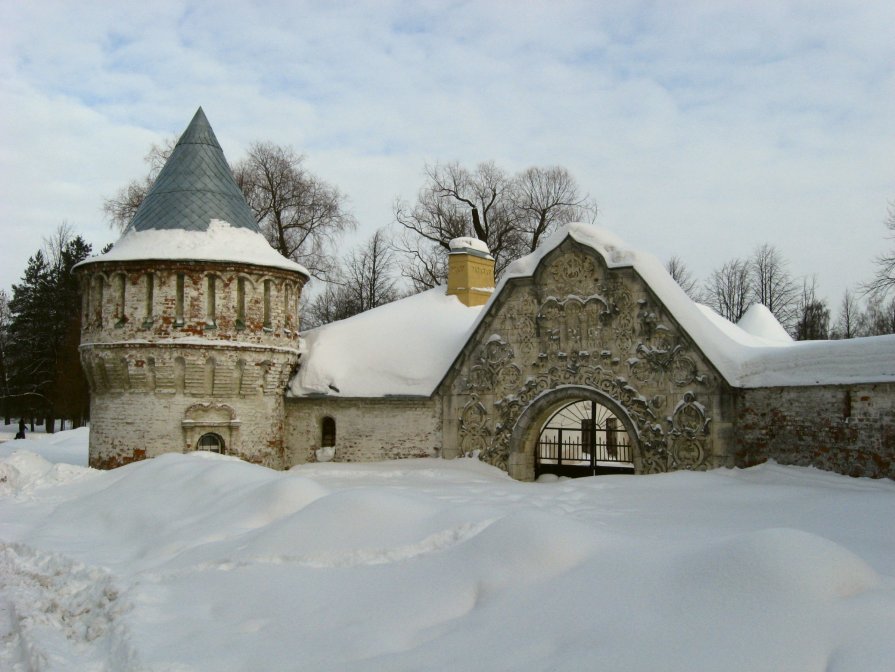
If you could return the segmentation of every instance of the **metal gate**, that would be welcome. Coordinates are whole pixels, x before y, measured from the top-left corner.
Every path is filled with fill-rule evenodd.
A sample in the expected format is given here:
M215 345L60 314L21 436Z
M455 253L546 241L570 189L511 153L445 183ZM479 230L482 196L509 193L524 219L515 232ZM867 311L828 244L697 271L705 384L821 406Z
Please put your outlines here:
M609 409L594 401L583 400L570 403L554 413L541 429L537 446L536 477L545 474L575 477L605 474L634 473L633 455L629 437L622 423Z

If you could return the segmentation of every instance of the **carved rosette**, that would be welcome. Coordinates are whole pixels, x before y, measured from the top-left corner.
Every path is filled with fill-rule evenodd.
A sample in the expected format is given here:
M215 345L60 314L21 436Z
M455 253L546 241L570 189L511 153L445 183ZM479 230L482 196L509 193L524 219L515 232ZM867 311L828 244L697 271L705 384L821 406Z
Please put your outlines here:
M554 264L550 270L550 278L549 289L554 290L557 295L566 295L575 293L580 287L593 287L598 281L597 274L593 259L583 253L576 251L565 256L561 263Z
M674 469L702 470L708 468L706 444L706 438L709 432L708 427L710 420L703 405L696 401L695 395L691 392L686 392L681 401L676 407L670 420L671 428L669 435L671 446L669 468Z

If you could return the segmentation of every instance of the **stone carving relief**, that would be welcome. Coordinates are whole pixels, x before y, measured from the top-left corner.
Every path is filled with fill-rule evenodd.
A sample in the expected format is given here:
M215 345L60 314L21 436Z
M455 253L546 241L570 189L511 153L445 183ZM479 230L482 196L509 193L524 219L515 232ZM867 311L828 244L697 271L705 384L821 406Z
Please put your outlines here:
M548 274L552 280L551 289L555 289L557 294L564 295L572 294L583 287L594 286L596 279L596 270L593 259L580 252L576 251L566 255L561 264L553 264Z
M460 443L461 451L464 456L471 456L477 452L481 454L487 451L490 441L490 431L488 425L488 413L484 406L473 396L472 400L468 402L461 413L460 420Z
M663 325L659 324L653 329L649 340L639 342L635 348L635 356L628 360L628 363L632 377L639 382L661 384L667 381L678 387L682 387L695 382L703 382L705 377L699 374L696 363L692 357L687 354L687 350L680 340Z
M695 396L692 392L686 392L674 411L670 421L671 428L669 433L671 446L669 469L705 469L709 466L707 462L706 441L710 419L706 415L706 411L703 405L697 402Z
M635 298L638 283L618 272L606 269L599 260L576 249L556 257L538 276L534 286L506 287L510 295L488 315L486 336L473 348L452 384L452 392L460 397L459 444L465 455L477 451L483 460L506 470L511 449L510 436L521 415L535 398L561 386L586 386L600 391L624 408L635 427L640 454L640 471L650 473L678 469L700 469L710 465L709 421L704 408L696 399L697 389L705 389L713 379L701 369L700 360L687 340L649 297ZM678 401L666 423L661 422L663 408Z

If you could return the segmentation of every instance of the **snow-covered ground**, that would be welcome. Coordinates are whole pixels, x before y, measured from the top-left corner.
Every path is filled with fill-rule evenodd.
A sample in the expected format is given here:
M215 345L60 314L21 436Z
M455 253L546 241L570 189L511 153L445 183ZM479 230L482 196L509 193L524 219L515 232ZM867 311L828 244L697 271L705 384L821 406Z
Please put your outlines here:
M895 668L895 484L769 464L751 469L645 476L616 476L526 485L474 460L415 460L370 464L315 464L280 473L212 454L169 455L108 472L49 462L38 454L84 460L87 434L82 431L3 444L0 468L0 671L448 670L553 670L889 672Z

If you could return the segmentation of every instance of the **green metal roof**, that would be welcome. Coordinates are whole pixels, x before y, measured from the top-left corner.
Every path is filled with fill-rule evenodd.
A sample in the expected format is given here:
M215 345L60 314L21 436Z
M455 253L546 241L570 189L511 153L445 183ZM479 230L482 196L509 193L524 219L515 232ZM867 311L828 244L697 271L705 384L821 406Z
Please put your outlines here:
M234 226L261 233L255 218L235 180L213 131L200 106L124 233L154 229L170 229L206 231L212 218L223 220Z

